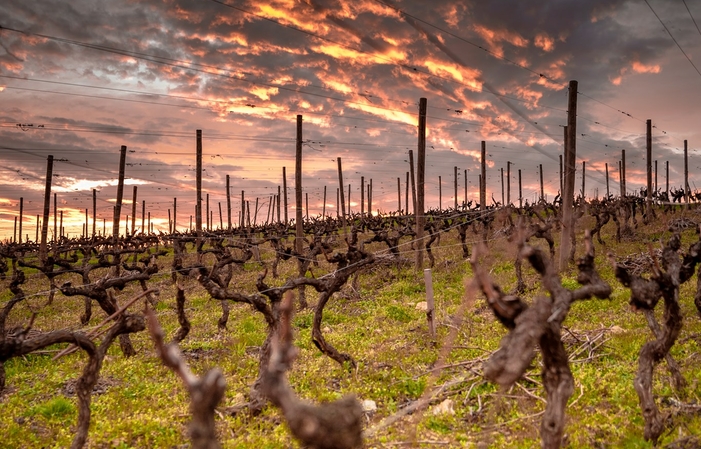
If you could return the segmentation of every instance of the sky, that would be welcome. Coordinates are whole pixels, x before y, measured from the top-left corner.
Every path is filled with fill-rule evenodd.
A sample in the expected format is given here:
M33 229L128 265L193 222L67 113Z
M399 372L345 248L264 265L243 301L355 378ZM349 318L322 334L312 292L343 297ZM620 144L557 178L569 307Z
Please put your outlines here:
M577 79L577 192L581 190L582 165L585 161L585 196L605 195L608 163L611 194L619 195L618 164L624 149L629 193L645 185L646 120L653 120L653 160L658 161L658 187L664 189L668 162L670 187L683 185L683 142L688 139L690 188L701 187L699 144L701 137L701 3L697 0L670 1L656 0L543 0L536 2L513 0L186 0L94 1L8 0L0 5L0 239L12 238L21 197L24 202L23 234L35 239L36 216L42 214L48 154L54 157L52 184L68 235L80 234L87 207L92 227L92 190L97 190L97 231L110 226L116 196L120 146L127 146L123 217L131 214L133 186L137 186L137 226L140 230L142 201L156 230L168 230L168 212L177 196L177 229L188 229L195 202L196 129L203 130L203 195L209 195L214 227L220 226L219 204L226 227L226 175L230 176L233 223L238 223L242 190L258 223L266 220L271 197L283 183L283 167L287 176L288 215L294 217L296 116L303 115L303 189L308 197L308 214L315 217L324 211L323 192L327 188L326 213L336 215L337 157L342 159L344 190L353 212L360 211L361 177L373 183L373 211L389 212L398 210L398 181L403 209L410 149L418 158L418 99L427 98L426 208L453 207L456 166L459 204L466 200L477 201L481 141L487 142L487 198L502 201L501 170L510 165L511 202L518 202L518 170L522 176L523 201L537 199L542 164L545 194L551 201L559 190L559 161L567 115L568 83Z

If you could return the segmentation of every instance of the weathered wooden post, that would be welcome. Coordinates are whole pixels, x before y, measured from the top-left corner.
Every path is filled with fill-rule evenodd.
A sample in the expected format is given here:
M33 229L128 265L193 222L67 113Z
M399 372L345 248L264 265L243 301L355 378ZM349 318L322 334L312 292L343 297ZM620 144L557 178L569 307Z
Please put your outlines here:
M338 169L339 187L338 191L340 196L340 203L339 207L341 214L340 213L341 223L342 227L344 231L344 235L347 235L346 222L345 205L345 201L343 187L344 186L343 181L342 164L341 157L338 157L337 160Z
M421 270L423 267L423 256L424 244L423 239L425 218L424 189L426 137L426 121L427 99L422 97L419 104L418 137L417 179L417 199L415 213L417 251L416 252L416 270Z
M23 197L21 197L19 203L19 223L18 227L19 229L18 238L18 243L22 244L22 237L23 217Z
M135 185L134 184L133 189L132 209L131 234L134 235L135 233L135 223L136 217L137 195L137 186Z
M414 214L416 215L417 211L416 185L414 163L413 150L409 150L409 157L410 171L411 185L412 205ZM369 211L371 210L369 207Z
M442 179L440 175L439 176L438 182L439 192L439 212L442 211Z
M196 215L196 230L199 236L202 230L202 130L196 130ZM149 233L150 231L150 218L149 220Z
M454 165L454 209L457 210L458 206L458 167Z
M543 173L543 169L542 164L539 164L540 187L540 200L543 201L544 201L544 190Z
M560 194L563 194L563 156L561 153L559 156L559 169L560 167L559 174L560 190Z
M51 192L53 165L53 156L48 154L47 161L47 165L45 189L44 199L43 218L41 231L40 256L40 261L45 262L47 257L47 244L48 224L50 211L51 197Z
M409 215L409 188L410 184L409 173L407 170L406 174L405 187L405 215Z
M172 231L173 233L177 232L177 197L174 197L173 202L173 227Z
M227 213L227 222L228 224L227 228L230 232L232 228L231 210L231 206L230 183L230 177L227 173L226 178L226 191Z
M511 162L507 160L507 191L506 204L511 207L511 191L510 187L511 171Z
M327 198L327 186L324 186L323 196L322 213L322 219L326 218L325 217L325 213Z
M586 167L586 161L582 161L582 186L581 191L582 199L585 199L585 183L586 175L585 177Z
M608 163L605 163L605 167L606 183L606 194L607 198L608 198L610 194L609 187L609 178Z
M53 194L54 212L54 218L53 220L54 224L53 237L54 242L58 241L58 237L57 232L58 232L57 225L57 194L55 193Z
M142 214L141 229L141 233L144 234L145 226L145 217L146 213L145 200L142 200ZM190 223L190 228L192 228L192 223Z
M505 192L504 175L504 171L503 167L500 168L501 188L501 203L503 207L505 204Z
M519 195L519 208L523 208L523 204L522 187L522 176L521 169L518 169L518 175Z
M401 186L400 177L397 177L397 181L398 207L398 214L402 215L401 214L402 205L401 200Z
M574 199L575 164L576 158L576 137L577 81L571 80L569 84L567 125L565 133L566 136L564 162L564 170L562 208L562 230L560 242L559 268L562 272L567 266L572 246L572 237L574 233L573 207Z
M651 119L646 119L646 173L647 177L646 212L646 221L649 221L652 213L652 130Z
M685 201L688 205L690 198L690 190L688 182L688 141L684 139L684 191Z
M665 191L668 199L669 197L669 162L667 159L666 164L666 186Z
M365 210L365 183L364 176L361 176L361 220L364 216Z
M622 181L621 190L622 188L621 194L623 197L627 196L626 175L626 166L625 153L625 149L621 149L621 183Z
M289 223L288 216L288 196L287 192L286 171L286 167L283 167L283 171L282 175L283 179L283 185L282 189L283 193L283 200L284 218L284 222L286 225Z
M369 181L368 187L368 195L367 193L368 201L368 213L371 217L372 213L372 209L373 189L373 182L372 177Z
M480 210L484 211L486 207L486 142L481 140L481 160L480 183Z
M123 197L126 154L127 147L123 145L120 152L119 173L117 196L113 218L113 243L116 244L119 234L119 229L121 214L121 210Z

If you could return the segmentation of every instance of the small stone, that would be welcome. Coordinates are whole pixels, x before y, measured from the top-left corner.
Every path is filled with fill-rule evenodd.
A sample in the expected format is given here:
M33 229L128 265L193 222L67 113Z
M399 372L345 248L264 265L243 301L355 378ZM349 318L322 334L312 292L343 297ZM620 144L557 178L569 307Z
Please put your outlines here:
M432 411L433 415L442 415L440 414L454 415L455 413L453 406L454 402L450 399L445 399L445 400L433 408Z
M331 333L332 331L332 329L328 326L326 326L322 329L323 333Z
M415 309L420 311L425 312L428 310L428 306L426 301L420 301L422 302L418 302L415 306Z
M373 413L377 410L377 406L375 401L367 399L361 402L361 405L363 412L368 413Z

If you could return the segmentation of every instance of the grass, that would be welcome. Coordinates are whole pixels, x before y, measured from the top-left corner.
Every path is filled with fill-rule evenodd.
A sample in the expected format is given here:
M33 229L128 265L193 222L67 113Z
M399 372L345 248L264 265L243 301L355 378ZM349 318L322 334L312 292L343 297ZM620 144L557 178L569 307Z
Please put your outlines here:
M432 271L438 335L435 344L429 336L424 315L414 305L425 300L423 273L415 273L411 262L397 266L377 265L359 277L359 295L336 295L325 308L322 329L329 342L358 361L357 370L348 370L322 355L311 342L312 312L305 309L294 316L299 357L288 377L299 396L314 401L330 401L349 393L376 402L378 409L367 421L370 427L422 395L432 384L441 385L462 377L472 380L456 384L435 400L453 399L455 415L435 415L429 410L408 416L367 439L366 447L447 447L528 448L538 446L542 390L539 383L521 382L528 393L518 387L504 393L468 370L464 363L485 357L497 348L506 331L495 319L482 298L465 293L471 274L454 230L433 247L437 262ZM602 277L615 289L610 299L575 302L564 325L580 339L606 328L608 341L590 358L571 364L576 386L567 411L567 447L653 447L642 439L643 420L633 386L639 349L651 336L643 316L628 307L629 292L616 281L605 253L609 251L619 257L647 250L648 242L669 238L663 223L638 228L639 240L615 244L613 223L604 227L605 248L596 243L596 263ZM109 351L100 376L105 383L93 397L88 448L187 447L188 397L180 380L159 362L146 332L131 336L138 355L125 360L116 343ZM66 393L66 386L80 375L87 358L79 352L52 362L50 354L32 354L6 362L7 390L0 397L0 428L4 428L2 447L69 447L77 416L75 396ZM216 323L222 309L193 280L186 280L186 311L193 329L180 345L193 371L199 375L216 366L222 369L228 384L221 408L242 403L257 374L257 349L267 336L263 318L248 306L233 303L227 331L218 332ZM684 329L672 352L689 384L684 396L677 398L671 389L665 362L656 368L654 389L659 407L670 411L669 398L688 402L701 399L701 325L693 303L696 281L695 276L681 288ZM268 407L256 418L244 414L218 417L217 428L224 448L266 448L297 447L276 409ZM36 329L78 328L83 299L57 295L52 305L46 306L46 294L38 294L17 305L10 316L9 326L26 323L32 312L37 310ZM485 263L495 281L507 291L516 286L511 244L502 238L493 241ZM168 279L169 258L158 259L163 271L150 283L161 289L156 312L168 337L178 328L175 310L175 290ZM701 434L701 416L676 415L660 443L666 445L682 435ZM262 264L250 262L236 272L231 285L251 294ZM455 333L454 347L447 355L448 368L435 379L430 376L442 344L451 332ZM525 262L523 266L528 300L542 293L536 273ZM267 278L269 284L278 285L297 272L295 261L281 262L279 279ZM42 293L49 283L35 272L25 286ZM464 300L468 305L462 324L456 328L452 321ZM563 273L563 285L577 288L575 269ZM692 230L683 233L683 249L697 239ZM105 317L95 304L89 328ZM135 292L131 288L117 294L120 302L124 302ZM0 284L0 300L7 301L7 279ZM263 261L271 261L271 249L261 246ZM539 381L538 362L528 376ZM367 246L373 251L386 249L384 243ZM306 298L313 304L317 298L310 288ZM314 274L330 271L324 262ZM547 251L547 244L537 241L531 243ZM586 217L580 223L591 227L592 221ZM402 256L414 260L412 251Z

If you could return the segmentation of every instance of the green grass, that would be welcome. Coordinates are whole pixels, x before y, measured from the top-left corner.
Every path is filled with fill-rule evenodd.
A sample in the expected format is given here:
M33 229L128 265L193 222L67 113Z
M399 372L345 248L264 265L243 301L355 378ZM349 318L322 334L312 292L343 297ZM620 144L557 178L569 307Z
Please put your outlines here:
M472 274L454 230L433 247L437 265L432 269L438 338L434 342L428 334L425 314L414 307L426 298L422 273L413 270L413 251L401 255L410 261L399 266L376 266L359 277L358 294L336 294L323 313L322 329L327 340L340 351L350 354L358 363L356 371L341 366L321 354L311 341L312 310L296 312L293 321L299 354L288 380L300 397L316 402L333 400L347 394L375 401L379 410L368 419L368 428L420 397L432 387L461 378L468 379L447 389L434 403L450 398L454 403L455 415L433 415L430 409L410 415L368 438L367 447L436 447L435 441L446 447L530 448L539 446L539 425L543 402L532 396L545 396L539 383L521 382L530 394L517 387L506 393L477 375L482 369L479 361L497 348L506 330L496 321L481 295L465 294ZM606 343L594 352L595 357L571 364L576 386L567 410L567 447L653 447L642 439L643 422L633 384L639 349L652 338L644 317L628 306L629 291L616 281L606 255L609 251L618 257L647 251L648 242L670 237L661 223L638 228L639 240L617 244L614 240L615 224L606 225L602 234L607 246L596 245L596 263L602 277L614 287L611 299L581 301L573 304L564 326L581 339L606 327ZM144 332L131 336L138 355L125 360L116 344L109 350L100 377L106 384L93 398L88 448L167 448L187 446L188 396L180 379L158 361L149 336ZM3 447L69 447L77 416L76 396L66 396L65 386L79 377L87 358L79 352L52 362L51 355L33 354L6 361L7 389L0 397L0 424ZM187 313L193 328L180 346L193 372L200 375L217 366L226 376L227 388L221 409L243 403L258 370L258 349L266 337L266 325L261 315L244 304L232 304L227 331L219 332L216 323L221 313L221 304L209 298L193 280L185 280ZM662 399L672 397L688 402L701 400L701 326L693 303L696 281L695 276L680 289L685 328L672 352L689 384L683 397L672 391L665 362L655 369L654 390L659 408L669 410ZM217 428L223 448L265 448L298 447L281 421L281 413L269 405L257 418L243 414L217 417ZM78 328L83 299L58 295L51 306L46 306L46 294L28 298L13 309L7 326L25 324L35 310L37 329ZM515 249L502 238L492 241L484 262L493 279L507 292L517 284L514 269ZM175 289L169 281L169 258L158 258L161 271L151 283L162 289L155 309L168 340L178 328L175 310ZM679 435L701 434L701 416L676 415L660 444L673 442ZM263 264L251 260L235 271L231 287L251 294ZM525 262L523 266L527 302L543 292L536 272ZM447 336L456 338L445 362L453 365L434 378L431 373ZM297 271L296 261L281 262L279 279L266 278L269 285L280 285ZM46 290L49 284L39 273L28 271L27 289ZM574 268L563 272L563 285L578 288ZM95 303L89 328L102 321L104 314ZM697 239L692 230L683 233L683 250ZM116 294L122 304L138 290L132 287ZM465 300L467 305L460 326L455 327L455 316ZM0 284L0 302L8 300L7 279ZM260 246L265 265L272 261L270 247ZM539 356L528 375L539 382ZM331 270L327 263L313 269L317 277ZM365 250L384 250L387 245L372 243ZM314 305L317 293L308 288L307 300ZM80 283L79 277L70 275L58 280ZM547 244L534 239L532 243L547 252ZM592 220L585 217L580 224L591 226ZM574 350L578 343L568 343L568 350ZM347 285L342 293L352 293Z

